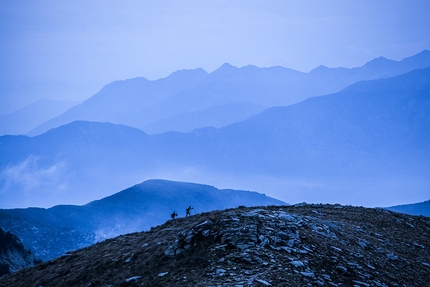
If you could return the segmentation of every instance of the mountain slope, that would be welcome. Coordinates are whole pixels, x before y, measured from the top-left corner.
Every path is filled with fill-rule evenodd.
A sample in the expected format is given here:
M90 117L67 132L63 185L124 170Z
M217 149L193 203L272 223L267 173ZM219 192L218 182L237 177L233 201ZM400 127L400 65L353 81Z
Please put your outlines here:
M4 136L0 138L1 157L0 162L1 170L0 175L1 207L51 206L64 203L82 204L111 194L135 183L141 175L140 170L153 168L153 163L143 160L151 154L151 149L143 149L148 145L148 136L140 130L122 125L115 125L107 123L94 123L78 121L50 131L40 136L31 138L20 136Z
M57 127L78 120L109 122L119 124L126 124L132 126L139 127L146 122L155 120L164 115L163 111L154 108L154 106L163 99L195 85L208 75L203 69L196 69L194 70L181 70L173 73L168 77L154 81L150 81L144 78L137 78L121 81L116 81L109 84L93 96L82 103L68 110L63 114L48 121L30 132L29 135L38 135L52 128Z
M62 115L48 121L32 131L28 135L38 135L52 128L78 120L96 121L130 125L142 129L149 123L169 118L178 114L201 111L214 106L220 106L232 103L245 102L266 106L288 105L299 102L309 97L336 92L358 81L375 79L396 76L420 68L430 67L430 51L426 50L418 54L400 61L396 61L380 58L373 60L361 67L351 69L319 67L308 73L303 73L282 67L260 68L253 66L247 66L240 68L234 67L226 63L208 75L203 69L177 71L165 79L151 81L141 78L114 82L105 86L102 90L81 104L67 111ZM166 127L162 130L178 130L176 122L176 128ZM205 122L197 126L203 127ZM183 131L185 126L178 129Z
M18 235L26 247L31 249L37 256L45 260L60 256L69 250L75 250L102 240L127 233L145 230L165 222L175 210L181 217L185 216L185 209L189 206L193 207L192 213L242 206L271 205L285 204L280 201L255 192L226 189L217 189L211 186L181 182L174 182L162 180L149 180L110 196L81 206L65 205L60 205L47 209L38 208L16 209L0 209L0 226Z
M244 121L218 129L212 128L197 129L190 133L169 132L150 136L137 129L124 126L102 123L77 122L57 128L37 137L0 137L0 169L0 186L3 206L29 206L42 203L43 194L48 194L54 205L57 196L76 204L77 196L87 202L110 194L143 178L166 178L183 181L198 181L219 186L228 186L236 189L257 190L289 202L336 202L372 206L389 206L406 202L427 200L430 186L430 69L422 69L392 78L360 82L334 94L311 98L295 105L271 108ZM32 203L26 203L26 198L30 198ZM387 192L391 193L389 197L383 195Z
M430 200L426 200L428 201L418 203L401 205L388 207L386 209L397 212L414 215L421 215L425 216L430 217Z
M41 261L34 256L30 250L25 250L19 238L10 232L6 232L0 227L0 277L2 276L26 267L33 266L41 262Z
M5 115L0 115L0 135L17 135L21 134L24 135L38 126L51 119L62 114L67 110L78 103L69 101L58 101L43 99L26 106L12 113Z
M190 132L195 129L207 126L219 128L235 122L243 121L251 116L261 112L267 108L261 105L243 102L238 103L230 103L217 106L213 106L199 111L182 113L174 116L146 124L142 129L149 134L161 133L171 131L185 132Z
M129 234L105 241L84 249L69 253L65 256L0 278L0 286L89 286L223 286L314 286L427 286L430 267L430 222L428 218L404 215L380 209L335 205L302 204L297 206L241 208L198 214L190 217L171 220L146 232Z
M346 202L366 205L373 201L386 200L377 189L392 190L391 200L406 201L401 199L404 190L413 186L417 196L414 200L421 201L429 187L428 177L430 170L429 164L430 149L430 68L391 78L358 83L336 94L311 98L295 105L271 108L245 121L219 129L199 129L185 136L178 133L167 133L154 137L160 147L165 146L164 153L173 160L198 167L206 166L208 162L227 173L246 178L249 182L259 175L262 183L254 188L267 192L266 186L283 177L282 189L291 201ZM277 193L270 193L285 200L280 191L280 185L274 185L273 189L278 188ZM176 143L173 152L169 152L170 146L164 143ZM303 192L310 193L308 198L299 198L294 195L303 196ZM304 182L303 186L297 186L295 182Z

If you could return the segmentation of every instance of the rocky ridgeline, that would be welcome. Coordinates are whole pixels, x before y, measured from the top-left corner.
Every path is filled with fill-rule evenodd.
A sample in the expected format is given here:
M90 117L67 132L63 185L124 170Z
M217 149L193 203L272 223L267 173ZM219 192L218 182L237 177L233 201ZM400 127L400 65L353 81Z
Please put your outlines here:
M215 243L210 250L211 256L216 260L211 260L209 276L216 286L226 283L235 286L247 286L259 283L268 286L280 286L291 284L315 286L405 286L400 282L413 282L413 286L430 286L430 271L429 250L421 243L428 242L429 228L428 219L426 236L411 242L405 242L406 238L401 236L392 238L370 231L367 224L363 222L354 226L340 221L324 219L324 210L327 205L310 205L314 208L311 215L304 216L279 210L255 209L221 220L215 225L210 221L206 221L189 230L179 232L173 244L165 251L165 255L172 258L199 244L203 241L209 240ZM402 223L406 233L415 229L414 218L397 216L397 222ZM422 274L421 279L411 275L417 271ZM386 216L394 215L384 210L379 210ZM336 205L335 209L353 209ZM406 249L411 249L416 252L410 252ZM423 252L422 256L416 254Z
M60 258L0 279L0 286L12 286L24 283L22 277L39 286L56 286L60 284L71 286L305 286L430 286L430 218L405 215L384 210L336 205L302 204L294 206L241 208L199 214L191 217L172 220L147 232L124 235L66 255Z

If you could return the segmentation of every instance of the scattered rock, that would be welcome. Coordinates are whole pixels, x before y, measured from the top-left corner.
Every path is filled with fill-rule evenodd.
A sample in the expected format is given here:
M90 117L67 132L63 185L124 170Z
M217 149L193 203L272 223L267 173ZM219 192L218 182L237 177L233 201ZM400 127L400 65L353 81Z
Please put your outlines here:
M347 268L343 266L339 265L335 267L337 268L335 269L342 271L340 272L346 273L347 272Z
M55 260L0 278L0 286L12 286L25 285L34 286L50 284L56 286L81 286L83 282L91 282L95 286L120 286L126 284L133 286L328 286L344 287L349 286L365 287L370 286L386 287L391 286L426 286L428 278L430 255L426 250L430 250L430 219L425 217L413 217L376 209L335 205L303 204L294 206L242 208L211 212L167 221L164 225L153 228L147 232L124 235L69 254ZM413 222L414 229L408 226L405 222Z
M293 266L298 267L303 267L304 265L305 264L301 261L294 261L290 262Z
M127 278L125 281L127 282L136 281L140 279L142 277L140 276L132 276L134 277Z
M38 259L34 255L30 250L26 250L20 239L15 235L9 232L4 231L0 226L0 277L4 275L8 274L27 267L34 266L42 262Z
M223 276L226 272L226 270L224 269L217 269L216 271L216 275L219 276Z
M386 255L389 260L394 260L392 261L397 260L398 260L398 257L392 253L390 253L386 254Z
M300 272L303 276L313 278L315 277L313 272Z
M268 286L270 286L273 285L268 282L264 280L260 279L255 279L255 281L256 281L263 284L263 285Z

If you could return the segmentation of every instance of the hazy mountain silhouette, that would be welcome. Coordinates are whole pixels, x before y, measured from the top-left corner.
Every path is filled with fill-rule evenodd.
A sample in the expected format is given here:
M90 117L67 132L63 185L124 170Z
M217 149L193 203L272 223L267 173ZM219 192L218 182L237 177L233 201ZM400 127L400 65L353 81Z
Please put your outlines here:
M409 214L414 215L421 215L425 216L430 217L430 200L426 200L428 201L416 203L400 205L388 207L386 208L392 211Z
M63 203L82 204L106 196L135 183L141 174L143 167L148 170L154 166L150 156L153 152L148 148L148 136L140 130L123 125L116 125L108 123L102 123L77 121L49 131L42 135L31 138L24 136L6 136L0 137L2 156L0 160L1 171L0 180L1 207L51 206ZM149 157L150 161L144 159Z
M280 205L285 203L256 192L226 189L219 189L206 185L182 182L175 182L163 180L149 180L142 183L126 189L111 196L91 202L82 206L64 205L55 206L48 209L38 208L16 209L0 209L0 226L18 235L26 247L31 249L37 256L45 260L62 255L67 251L76 249L99 241L126 233L142 231L163 223L170 219L171 212L176 211L179 217L185 217L185 209L189 206L193 207L192 214L241 206Z
M258 190L285 201L335 202L379 206L389 206L404 202L425 200L430 186L430 69L422 69L392 78L360 82L337 93L308 99L300 103L289 106L271 108L244 121L218 129L212 128L197 129L190 133L169 132L150 136L137 129L105 123L74 122L33 138L8 136L0 137L1 157L0 187L3 207L12 207L45 204L44 206L67 202L81 204L110 194L143 178L171 178L176 180L204 182L219 186L229 186L233 188Z
M182 90L193 86L208 75L203 69L196 69L194 70L183 70L172 73L169 77L154 81L150 81L144 78L137 78L121 81L116 81L109 84L93 96L82 103L68 110L62 115L51 120L40 126L28 134L32 135L40 134L52 128L78 120L109 122L139 127L144 123L164 117L163 111L160 111L156 106L161 100L177 93Z
M79 102L47 100L49 99L42 99L9 114L4 115L0 115L0 135L4 135L8 134L13 135L26 134L41 124L53 118L62 114L67 110Z
M171 131L186 132L190 132L195 129L205 126L209 126L219 128L235 122L243 121L253 115L263 111L268 107L261 106L261 105L243 102L238 103L230 103L218 106L213 106L206 109L194 112L188 112L176 115L169 118L163 119L155 122L149 123L143 127L144 131L150 134L161 133Z
M421 194L414 200L419 201L424 195L429 186L430 162L430 108L429 95L430 69L416 71L390 79L384 79L358 83L336 94L312 98L293 106L271 108L245 121L219 129L208 128L196 130L186 137L176 133L168 133L155 137L160 147L167 142L175 142L179 150L188 152L169 152L170 147L166 147L165 154L179 162L193 164L188 160L194 151L194 164L202 166L209 165L217 166L226 173L252 178L257 174L266 176L267 181L255 188L265 191L264 186L270 185L273 177L302 181L319 186L309 188L305 186L289 186L283 190L284 194L303 193L314 190L312 197L322 201L355 200L361 203L372 202L362 192L377 200L388 200L378 189L391 191L391 200L399 199L406 188L412 197ZM314 191L321 191L320 195L316 195Z
M288 105L299 102L309 97L336 92L358 81L388 77L392 77L419 68L425 68L430 67L430 51L426 50L416 55L399 61L389 60L381 57L373 60L361 67L349 69L345 68L329 68L321 66L308 73L304 73L281 67L261 68L250 66L238 68L226 63L208 75L203 69L177 71L166 78L154 81L149 81L142 78L114 82L105 86L102 90L81 104L68 110L62 115L50 120L31 131L28 135L35 135L40 134L52 128L78 120L109 122L128 125L143 129L147 124L170 118L180 114L201 111L194 115L195 122L194 126L201 127L216 120L208 120L208 115L204 113L205 109L215 106L219 108L226 107L225 113L230 112L227 104L243 102L266 106ZM178 124L182 121L164 120L164 126L169 122L173 123L172 127L166 126L160 131L173 130L181 131L190 129L187 125L183 127ZM239 111L244 108L237 106ZM230 123L237 119L233 117Z

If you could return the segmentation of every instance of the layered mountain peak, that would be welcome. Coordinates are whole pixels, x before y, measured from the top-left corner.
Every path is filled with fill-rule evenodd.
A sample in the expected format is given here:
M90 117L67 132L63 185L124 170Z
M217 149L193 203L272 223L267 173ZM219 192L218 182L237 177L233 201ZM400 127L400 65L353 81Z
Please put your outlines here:
M157 122L164 126L174 117L170 126L155 132L159 133L171 130L177 131L183 127L175 128L183 119L189 117L189 113L198 113L212 107L222 107L232 103L243 102L269 107L297 103L309 97L337 92L351 84L359 81L390 77L402 74L418 68L425 68L430 66L430 59L428 50L417 55L400 61L389 60L383 57L375 59L361 67L349 69L345 68L329 68L321 66L308 73L303 73L290 69L280 67L260 68L251 65L238 68L228 63L224 64L214 71L208 74L203 69L179 70L162 79L151 81L141 78L115 82L106 86L99 92L80 105L73 107L63 114L44 123L28 134L37 135L57 126L77 120L83 120L109 122L128 125L143 129L148 125L157 126ZM193 128L203 127L207 122L215 122L213 118L209 120L194 121ZM235 121L227 121L227 125Z
M37 256L45 260L58 257L68 250L75 250L102 240L127 233L147 230L154 226L164 223L174 210L181 217L185 216L186 207L192 206L192 214L241 206L274 205L281 205L285 203L260 193L248 191L227 189L218 189L212 186L193 183L162 180L148 180L104 198L96 200L81 206L71 205L58 205L48 209L39 208L15 209L0 209L0 224L20 236L26 246L32 249ZM52 245L52 238L56 238L60 243Z
M408 57L406 57L403 61L411 65L417 65L421 68L428 67L430 63L430 50L423 50L423 51L415 55Z
M422 69L417 69L412 71L408 73L403 74L390 78L374 80L361 81L347 87L343 91L353 91L358 92L382 90L425 90L430 88L430 68L426 68Z
M210 74L212 77L216 75L217 76L222 76L228 74L230 74L234 72L236 72L240 69L238 67L234 66L229 63L226 62L217 69L215 70L211 73Z
M182 81L189 82L190 80L195 82L196 83L201 80L205 78L208 74L204 69L200 68L195 68L197 69L183 69L176 71L172 73L167 77L163 80L168 80L172 82L178 81Z
M389 67L394 65L398 62L397 61L391 60L382 56L377 58L376 58L366 63L363 67L363 68L377 70L375 71L380 70L389 68Z

